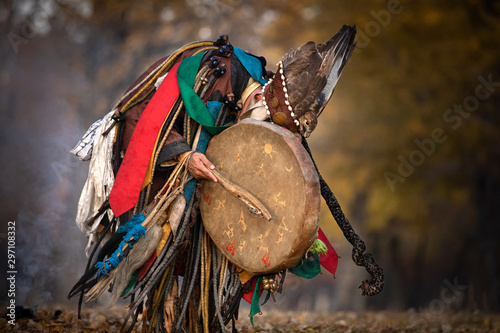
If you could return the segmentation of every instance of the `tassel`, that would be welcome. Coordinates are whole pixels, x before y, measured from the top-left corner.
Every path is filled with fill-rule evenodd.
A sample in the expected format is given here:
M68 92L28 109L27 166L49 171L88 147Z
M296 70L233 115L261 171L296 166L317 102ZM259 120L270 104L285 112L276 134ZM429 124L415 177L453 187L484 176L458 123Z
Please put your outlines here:
M130 249L132 249L134 245L141 237L145 235L146 229L140 224L145 220L145 216L142 214L133 215L133 216L124 226L120 226L117 231L119 233L127 232L123 239L114 253L106 260L102 262L98 262L94 267L97 268L97 272L95 276L96 279L100 277L106 275L117 267L124 258L123 249L127 244Z
M132 229L138 224L142 223L145 219L145 216L142 214L135 214L137 215L132 215L131 219L124 225L119 227L117 231L119 233L126 233L130 231Z
M326 247L325 243L318 238L314 241L314 242L312 246L310 248L308 252L310 252L314 254L327 254L328 252L327 245Z

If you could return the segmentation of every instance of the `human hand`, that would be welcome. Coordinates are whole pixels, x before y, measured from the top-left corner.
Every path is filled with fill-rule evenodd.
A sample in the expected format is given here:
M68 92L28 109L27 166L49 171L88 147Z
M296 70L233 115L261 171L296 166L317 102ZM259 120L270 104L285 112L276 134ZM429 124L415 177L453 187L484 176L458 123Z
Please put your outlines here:
M215 169L215 166L208 160L204 154L197 152L193 152L189 158L187 166L188 170L193 177L197 179L208 179L217 182L217 179L210 170Z

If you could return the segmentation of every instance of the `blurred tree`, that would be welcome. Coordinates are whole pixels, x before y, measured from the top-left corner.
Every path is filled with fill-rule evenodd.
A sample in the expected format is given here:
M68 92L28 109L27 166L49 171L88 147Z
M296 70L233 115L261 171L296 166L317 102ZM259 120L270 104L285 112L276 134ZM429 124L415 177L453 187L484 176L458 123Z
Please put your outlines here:
M460 6L452 2L403 2L392 15L386 2L380 1L352 19L358 25L360 49L349 65L330 106L337 109L324 114L322 121L328 127L315 137L316 146L323 154L329 179L350 209L354 223L367 230L375 244L368 242L384 255L388 276L388 292L381 297L387 305L421 306L438 295L438 287L444 279L452 280L456 277L469 287L470 306L499 309L500 251L498 244L500 229L498 224L500 209L493 202L499 199L498 147L500 118L498 114L500 78L498 55L498 35L500 24L497 10L491 10L493 3L470 1ZM335 5L324 2L319 10L322 18L335 17ZM328 23L319 19L310 22L314 26L307 31L325 31ZM481 99L476 87L485 81L495 81L479 90L488 97ZM455 103L464 105L462 114L448 111ZM432 136L440 132L438 143ZM352 13L360 13L359 9L351 8Z

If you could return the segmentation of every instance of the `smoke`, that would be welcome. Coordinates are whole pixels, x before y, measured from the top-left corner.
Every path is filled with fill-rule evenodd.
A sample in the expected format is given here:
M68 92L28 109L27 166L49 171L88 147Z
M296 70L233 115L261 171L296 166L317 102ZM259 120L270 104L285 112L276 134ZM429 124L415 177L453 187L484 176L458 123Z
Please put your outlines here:
M16 304L30 307L55 302L64 302L66 293L82 272L85 259L83 252L86 242L85 237L76 226L74 222L78 197L85 180L88 166L68 153L85 131L87 125L78 116L76 106L70 101L75 90L85 91L83 73L67 71L68 64L59 58L58 66L54 66L53 56L42 40L32 40L28 46L38 53L34 58L31 52L12 53L8 60L9 65L1 84L2 108L0 126L0 168L1 172L0 213L2 218L0 236L6 235L7 221L15 221L15 232ZM5 265L7 254L5 237L1 237L2 265ZM2 292L1 301L5 303L7 288L3 288L4 278L0 284ZM2 275L8 270L2 266Z
M76 273L81 271L81 263L85 261L81 254L84 244L84 237L76 227L74 221L78 193L85 175L85 168L75 163L76 158L69 156L68 150L69 144L77 141L76 134L82 132L71 120L68 114L71 107L62 101L53 101L49 106L56 115L47 117L45 122L38 122L38 126L43 126L45 131L27 151L27 155L40 155L36 162L30 163L36 185L25 184L22 188L27 190L19 204L19 211L16 217L18 244L19 285L18 302L27 306L35 306L52 301L61 301L66 293L70 284L76 280ZM44 106L41 111L47 116L51 113Z

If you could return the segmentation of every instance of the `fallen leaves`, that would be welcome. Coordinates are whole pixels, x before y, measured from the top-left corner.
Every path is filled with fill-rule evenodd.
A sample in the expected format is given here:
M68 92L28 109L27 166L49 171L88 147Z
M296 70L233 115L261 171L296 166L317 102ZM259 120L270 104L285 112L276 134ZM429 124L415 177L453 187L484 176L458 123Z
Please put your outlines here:
M356 313L350 312L340 312L328 314L324 314L309 312L286 312L270 311L254 318L255 327L251 326L247 316L242 312L236 326L240 333L281 332L316 333L365 333L411 333L415 332L438 333L458 333L481 332L487 333L500 332L500 314L486 314L479 312L438 313L430 311L417 312L413 311L403 312L389 312L385 311ZM116 306L110 309L102 307L87 308L83 310L81 319L77 319L76 308L62 306L55 308L53 307L27 312L31 314L16 318L16 326L11 326L5 318L0 318L0 332L62 332L66 333L87 332L119 332L126 313L126 306ZM137 331L141 332L141 327L137 327Z
M380 311L376 312L353 313L349 312L341 312L329 314L322 314L307 312L270 312L254 318L255 327L251 327L244 319L240 320L237 326L241 333L267 332L334 333L338 332L349 333L373 332L388 333L405 333L420 332L433 333L500 332L500 314L484 314L479 312L441 313L435 313L431 311L417 312L412 311L404 312L394 312Z
M21 314L17 316L13 327L5 318L0 318L0 332L47 332L76 333L87 332L91 333L96 332L117 332L120 330L124 316L126 315L125 310L119 309L107 309L102 307L92 308L88 308L82 311L82 318L78 320L76 308L63 306L55 308L53 306L36 311L30 311L30 315L23 315L26 309L16 308L16 313Z

